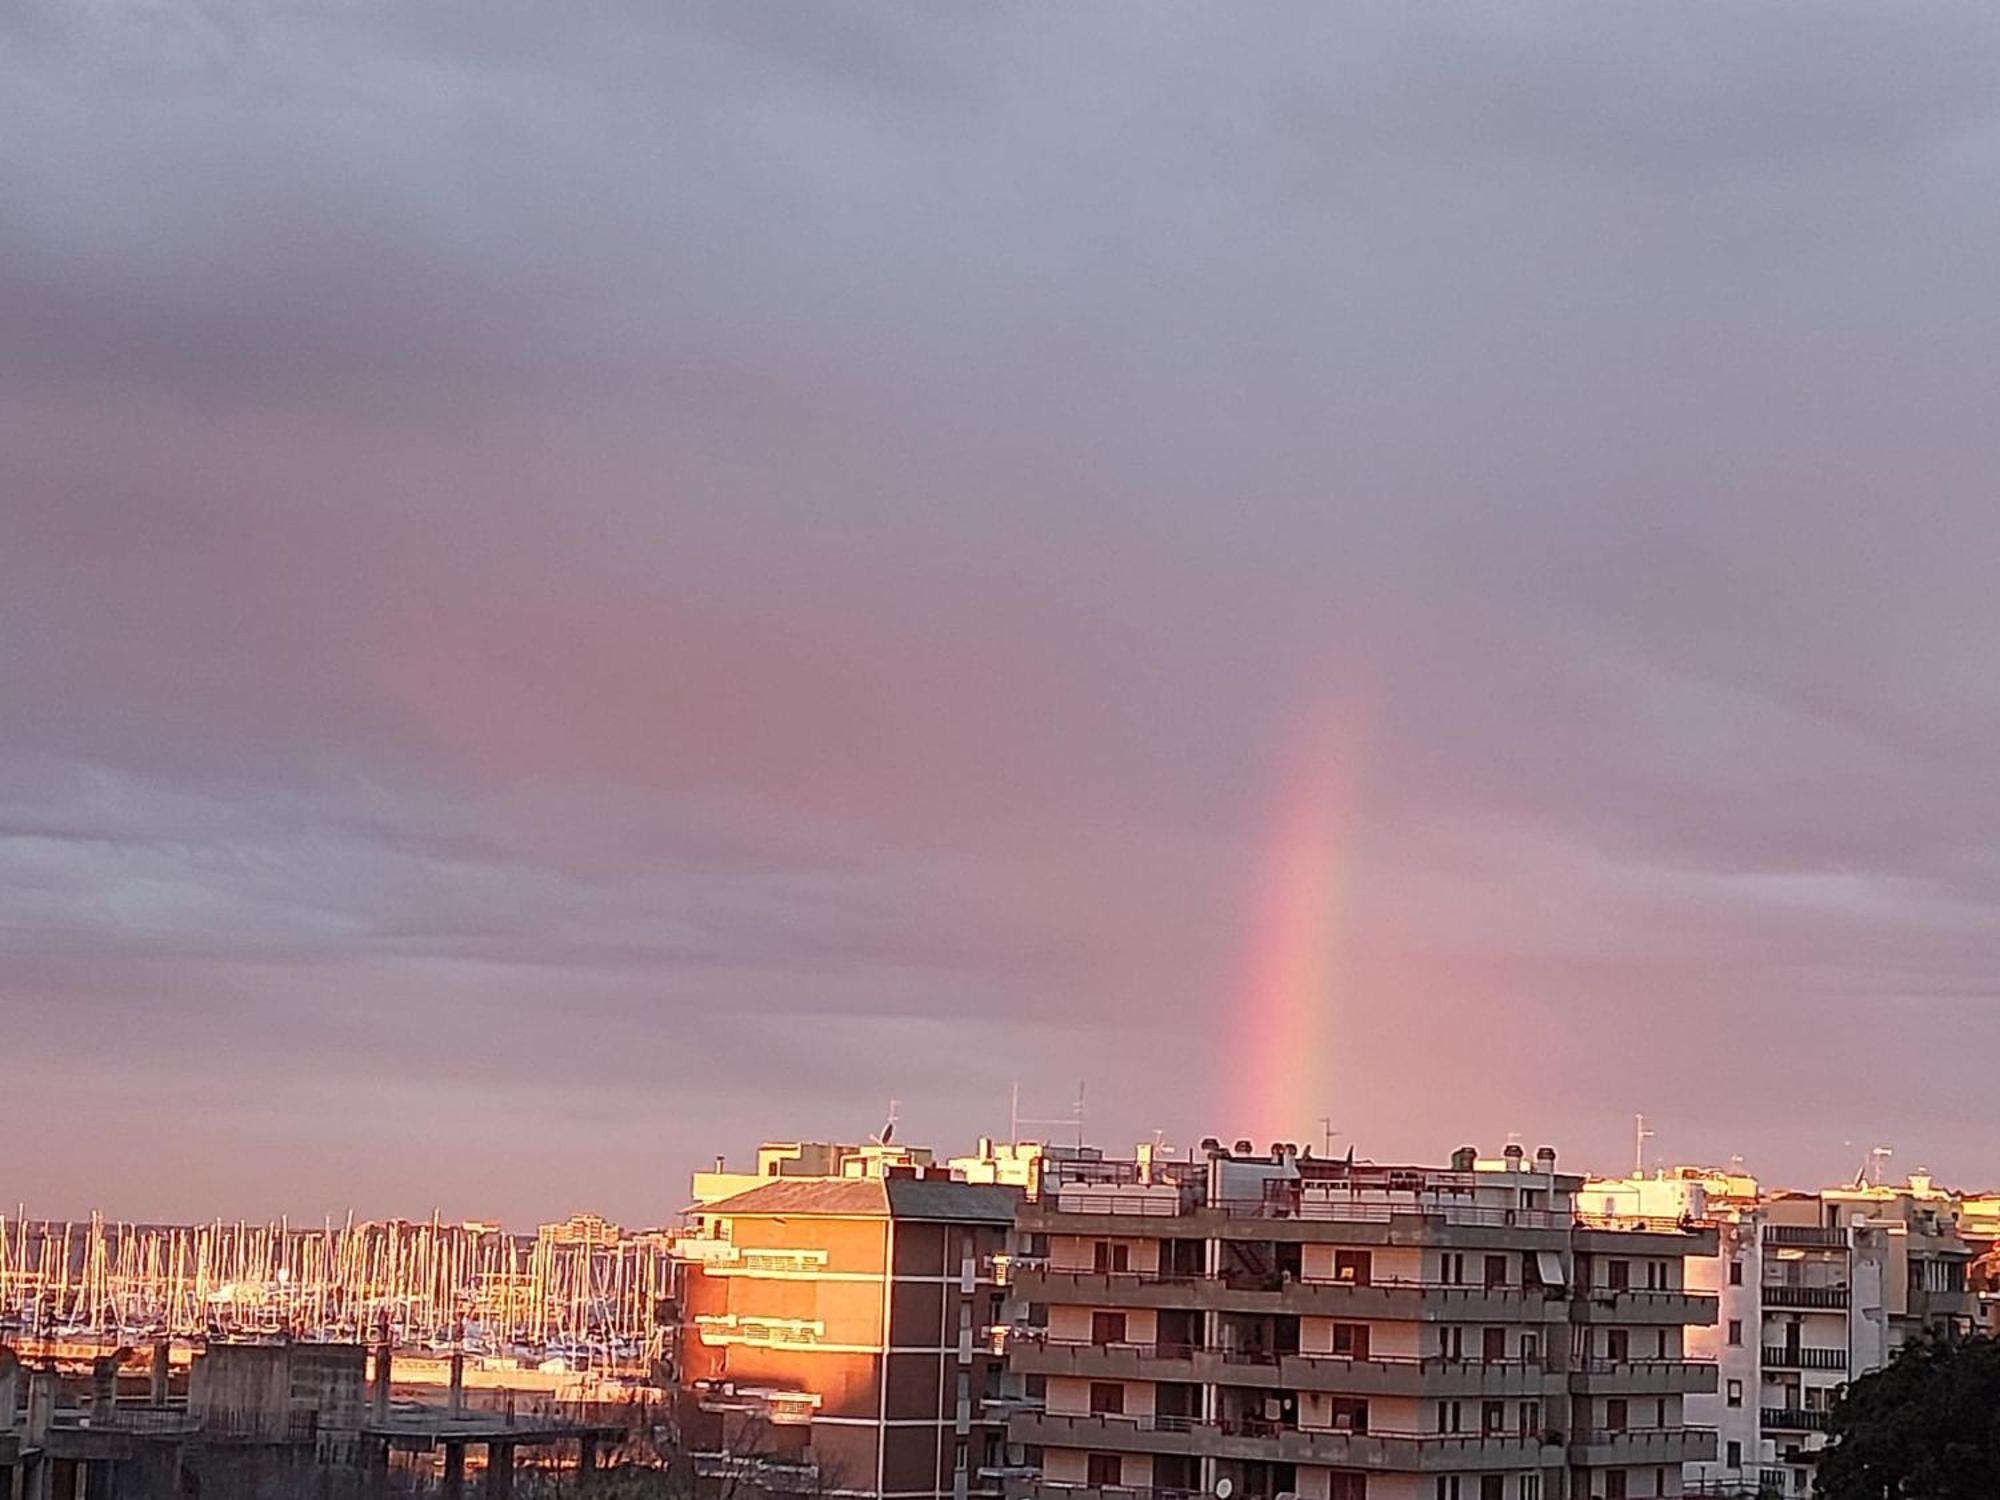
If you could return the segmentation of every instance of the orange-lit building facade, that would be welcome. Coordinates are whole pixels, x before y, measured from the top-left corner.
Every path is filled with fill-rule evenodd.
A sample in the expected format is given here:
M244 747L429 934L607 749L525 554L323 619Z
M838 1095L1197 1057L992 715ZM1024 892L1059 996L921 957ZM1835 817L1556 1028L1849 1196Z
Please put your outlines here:
M1637 1500L1682 1494L1682 1464L1710 1457L1715 1436L1684 1421L1683 1397L1715 1390L1716 1366L1686 1358L1683 1330L1715 1321L1716 1298L1686 1289L1685 1259L1716 1254L1715 1231L1692 1222L1581 1218L1577 1178L1555 1172L1553 1153L1479 1161L1466 1150L1446 1169L1315 1161L1285 1149L1254 1157L1241 1148L1189 1163L1102 1163L1086 1178L1047 1184L1018 1220L1026 1251L1006 1268L1022 1321L1010 1339L1009 1364L1030 1404L1009 1425L1022 1500L1097 1500L1107 1492L1163 1500L1203 1494L1239 1500Z
M996 1495L1005 1428L991 1401L1000 1391L1002 1370L993 1329L1003 1321L1003 1291L995 1278L1010 1243L1018 1190L893 1171L882 1177L837 1179L781 1178L699 1208L700 1233L680 1246L687 1263L682 1302L680 1424L699 1476L715 1492L842 1494L896 1500Z

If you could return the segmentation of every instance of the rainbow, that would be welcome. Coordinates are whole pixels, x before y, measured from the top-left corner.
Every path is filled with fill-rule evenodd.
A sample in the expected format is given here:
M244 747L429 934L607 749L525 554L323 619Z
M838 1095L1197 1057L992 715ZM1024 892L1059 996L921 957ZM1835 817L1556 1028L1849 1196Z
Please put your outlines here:
M1333 1030L1344 952L1344 904L1351 852L1351 823L1358 778L1359 739L1352 716L1324 712L1309 725L1287 765L1255 884L1254 911L1236 1021L1242 1027L1241 1068L1233 1084L1232 1129L1249 1128L1259 1149L1275 1139L1317 1145L1322 1139L1320 1120L1334 1112Z

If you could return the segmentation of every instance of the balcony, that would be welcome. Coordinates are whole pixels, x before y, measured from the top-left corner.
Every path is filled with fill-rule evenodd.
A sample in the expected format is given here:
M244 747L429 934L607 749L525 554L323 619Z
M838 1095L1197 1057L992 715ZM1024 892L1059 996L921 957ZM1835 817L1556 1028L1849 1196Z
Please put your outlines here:
M1760 1412L1760 1424L1765 1430L1788 1431L1823 1432L1828 1430L1830 1416L1828 1412L1790 1408L1763 1408Z
M1009 1422L1010 1442L1127 1453L1194 1453L1219 1458L1357 1468L1450 1471L1561 1465L1561 1450L1538 1433L1430 1433L1300 1428L1261 1423L1204 1422L1198 1419L1091 1414L1023 1414Z
M1587 1360L1570 1371L1570 1389L1578 1395L1709 1395L1718 1391L1718 1369L1714 1362L1665 1359Z
M1842 1371L1848 1368L1848 1351L1840 1348L1767 1347L1762 1350L1762 1363L1766 1368L1781 1369Z
M1546 1321L1550 1292L1542 1287L1498 1286L1379 1280L1369 1283L1276 1276L1269 1278L1218 1274L1117 1272L1021 1267L1012 1274L1016 1297L1031 1303L1114 1308L1166 1308L1333 1317L1360 1320L1494 1322Z
M1570 1462L1581 1465L1670 1464L1713 1461L1718 1451L1714 1428L1681 1426L1662 1428L1593 1429L1574 1434L1570 1449Z
M1768 1308L1841 1310L1849 1306L1850 1293L1847 1287L1774 1284L1767 1283L1761 1287L1763 1305Z
M1192 1382L1219 1385L1363 1395L1452 1396L1540 1396L1561 1390L1561 1378L1542 1361L1449 1359L1426 1357L1356 1359L1332 1354L1205 1349L1182 1344L1095 1343L1041 1338L1015 1340L1010 1346L1010 1367L1019 1374L1064 1375L1086 1378Z
M1840 1226L1766 1225L1762 1232L1762 1242L1767 1245L1797 1248L1844 1250L1848 1248L1848 1231Z
M1643 1325L1713 1326L1718 1319L1719 1298L1714 1294L1677 1290L1596 1287L1580 1288L1572 1304L1575 1318L1578 1322Z

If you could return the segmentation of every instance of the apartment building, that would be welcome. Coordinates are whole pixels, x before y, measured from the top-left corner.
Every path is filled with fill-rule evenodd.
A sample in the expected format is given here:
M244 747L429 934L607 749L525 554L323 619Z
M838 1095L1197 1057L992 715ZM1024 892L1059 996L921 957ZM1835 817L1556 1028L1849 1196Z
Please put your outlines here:
M1090 1500L1104 1492L1246 1500L1641 1500L1682 1494L1682 1465L1711 1457L1713 1436L1686 1423L1684 1399L1715 1388L1715 1367L1686 1357L1683 1330L1713 1321L1717 1301L1684 1286L1687 1257L1714 1254L1715 1232L1690 1220L1582 1216L1576 1198L1584 1179L1556 1172L1553 1151L1481 1161L1467 1148L1444 1169L1319 1160L1286 1146L1262 1156L1208 1142L1197 1162L1143 1160L1044 1173L1041 1196L1022 1205L1018 1224L1027 1252L1006 1268L1019 1313L1008 1363L1031 1402L1009 1424L1025 1500Z
M1972 1250L1957 1233L1954 1200L1919 1173L1901 1187L1860 1185L1818 1193L1765 1193L1750 1176L1684 1168L1652 1177L1587 1183L1584 1200L1595 1210L1698 1214L1716 1224L1719 1254L1711 1261L1689 1261L1689 1285L1715 1292L1720 1307L1714 1326L1688 1330L1688 1352L1718 1365L1719 1390L1687 1399L1689 1419L1717 1429L1715 1455L1688 1465L1689 1492L1720 1496L1810 1496L1815 1457L1824 1444L1835 1394L1851 1379L1882 1367L1907 1340L1931 1329L1964 1331L1973 1325L1977 1301L1966 1280Z
M1018 1188L956 1182L891 1164L880 1175L808 1178L777 1173L752 1188L698 1207L695 1232L679 1243L684 1261L678 1422L703 1487L711 1494L836 1494L892 1500L938 1500L999 1493L999 1472L1006 1429L986 1400L1000 1391L1001 1365L991 1330L1001 1321L1003 1293L994 1277L1009 1245Z

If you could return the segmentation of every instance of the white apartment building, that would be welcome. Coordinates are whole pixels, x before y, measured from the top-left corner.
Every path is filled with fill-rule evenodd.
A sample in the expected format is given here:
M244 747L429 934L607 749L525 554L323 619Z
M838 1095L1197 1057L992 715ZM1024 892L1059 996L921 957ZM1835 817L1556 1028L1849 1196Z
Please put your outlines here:
M1746 1175L1683 1168L1651 1178L1590 1181L1583 1200L1597 1212L1691 1213L1716 1223L1717 1257L1688 1262L1688 1284L1715 1292L1720 1307L1715 1325L1688 1331L1690 1356L1716 1361L1718 1390L1688 1397L1688 1419L1716 1428L1715 1453L1686 1467L1688 1492L1722 1496L1810 1496L1815 1455L1826 1444L1828 1416L1835 1394L1848 1380L1882 1367L1907 1338L1926 1327L1970 1327L1975 1302L1964 1281L1970 1252L1957 1234L1951 1202L1920 1173L1900 1187L1855 1187L1819 1193L1765 1193Z

